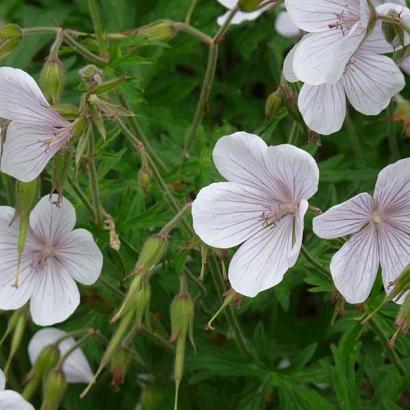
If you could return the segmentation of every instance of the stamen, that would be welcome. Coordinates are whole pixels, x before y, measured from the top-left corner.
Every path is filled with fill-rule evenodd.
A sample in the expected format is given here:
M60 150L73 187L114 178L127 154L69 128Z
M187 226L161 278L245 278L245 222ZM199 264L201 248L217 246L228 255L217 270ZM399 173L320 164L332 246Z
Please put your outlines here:
M264 211L261 215L261 220L263 221L263 225L266 226L272 225L275 226L277 222L279 222L283 217L287 215L294 214L297 210L297 206L293 204L286 204L282 205L278 205L280 206L276 209L271 208L268 212Z

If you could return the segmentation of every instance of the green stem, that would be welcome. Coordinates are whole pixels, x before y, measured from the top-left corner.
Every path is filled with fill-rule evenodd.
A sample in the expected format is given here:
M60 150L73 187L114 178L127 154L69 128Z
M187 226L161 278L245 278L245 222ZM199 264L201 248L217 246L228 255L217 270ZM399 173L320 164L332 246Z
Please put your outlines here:
M294 120L292 127L291 132L288 139L288 144L295 144L297 138L299 133L299 126L297 122L295 121Z
M239 9L239 2L238 0L238 4L231 10L224 23L219 29L215 36L214 37L214 43L219 43L229 27L230 24L232 20L238 11Z
M91 52L86 48L84 47L73 38L69 33L65 31L64 34L64 40L68 46L81 55L86 59L95 64L101 65L105 65L108 61L104 58L97 55Z
M191 207L192 203L190 202L186 204L180 209L180 210L169 222L164 225L159 234L160 235L164 236L168 236L171 231L181 220L184 216L186 211L191 209Z
M143 144L145 149L149 154L152 158L161 172L167 172L167 168L163 161L159 158L153 149L149 142L149 141L141 127L138 121L136 116L130 116L128 119L132 130L138 137L138 138ZM123 94L119 94L119 98L122 105L130 111L132 112L131 106Z
M103 208L101 204L101 200L98 182L98 177L96 168L95 163L95 146L94 137L91 132L89 139L89 145L87 167L88 173L91 191L92 201L96 225L102 229L104 220L103 212Z
M390 121L387 121L388 128L387 126L389 148L392 156L392 161L396 161L400 159L401 157L395 131L395 127L393 121L389 120ZM390 104L387 111L388 118L391 118L393 113L392 104Z
M200 96L191 126L185 140L184 153L184 157L185 159L189 157L189 152L191 148L198 131L199 126L201 122L204 112L207 108L209 95L212 88L212 84L214 79L218 56L218 45L213 43L209 46L209 50L208 61Z
M352 145L356 159L359 163L363 164L364 160L364 158L360 142L360 140L353 123L349 113L347 113L345 122L348 133L348 135L352 144Z
M234 335L234 339L239 351L244 359L248 359L251 355L250 351L235 314L232 306L228 306L224 313L233 331ZM219 298L223 304L224 301L224 282L222 274L219 270L219 264L216 256L212 254L212 262L214 266L213 269L210 269L211 273Z
M180 32L184 32L188 34L202 42L208 45L212 44L213 40L212 38L201 31L190 25L189 23L185 22L173 22L172 25L176 31Z
M90 12L93 24L95 34L99 47L101 57L108 60L108 51L106 47L105 41L105 37L101 21L101 19L96 0L87 0L88 5Z
M70 176L68 176L68 180L69 184L73 190L77 195L79 198L83 203L92 216L95 217L94 210L92 205L85 194L80 187L77 182L75 182L73 178Z
M91 333L88 333L81 337L78 342L77 342L70 348L61 356L57 365L58 368L62 369L64 363L71 354L83 345L86 340L91 336Z
M185 23L189 24L191 20L193 13L197 5L198 1L199 0L192 0L189 8L185 18Z

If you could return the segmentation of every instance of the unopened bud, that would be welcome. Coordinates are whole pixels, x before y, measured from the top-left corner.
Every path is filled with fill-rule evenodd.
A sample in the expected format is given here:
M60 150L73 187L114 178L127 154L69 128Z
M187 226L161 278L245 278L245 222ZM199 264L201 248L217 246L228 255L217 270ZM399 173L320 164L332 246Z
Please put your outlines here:
M147 239L144 243L140 253L139 258L134 268L133 273L135 275L142 273L147 273L151 271L161 260L165 252L167 245L167 239L165 236L157 234L159 235L153 235Z
M167 41L171 39L175 36L176 32L173 26L172 21L164 20L160 20L139 28L134 31L134 33L149 40L154 41Z
M54 156L53 161L52 186L52 191L56 191L58 193L57 206L60 206L63 194L64 188L65 183L67 178L71 163L71 159L72 155L71 150L66 148L61 150Z
M86 66L79 70L79 73L82 79L87 83L92 85L96 85L101 83L102 82L103 74L102 70L101 70L96 66L92 64Z
M23 35L21 28L15 24L7 24L0 27L0 59L4 58L17 47L21 40Z
M128 366L131 360L131 354L129 350L124 348L119 348L113 355L111 359L112 384L114 386L118 386L123 384Z
M141 189L144 194L148 194L150 192L151 186L152 174L148 164L142 164L138 172L138 182Z
M45 380L43 387L43 400L41 410L58 410L60 403L61 403L65 393L67 385L62 369L58 368L54 368L48 375Z
M251 12L256 10L262 5L263 1L264 0L240 0L239 3L239 10L245 12Z
M40 74L40 86L49 102L54 105L59 102L64 85L65 77L65 72L63 64L57 56L50 56L44 65L42 70Z
M275 91L269 95L265 105L265 114L268 121L272 120L279 111L284 105L283 98L281 94L280 90Z

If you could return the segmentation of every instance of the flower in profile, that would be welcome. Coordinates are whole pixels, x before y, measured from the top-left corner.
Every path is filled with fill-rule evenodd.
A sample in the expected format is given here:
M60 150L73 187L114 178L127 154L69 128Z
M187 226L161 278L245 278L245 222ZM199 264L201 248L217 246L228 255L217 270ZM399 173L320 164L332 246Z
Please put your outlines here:
M290 38L299 36L301 32L291 19L287 11L284 10L279 13L275 23L275 29L281 36ZM249 12L237 11L230 23L231 24L240 24L245 21L251 21L256 19L265 12L277 5L273 2L267 2L268 4L264 5L262 3L261 7L256 10ZM228 9L228 11L217 19L218 25L222 26L226 21L231 11L237 4L239 0L217 0L221 5Z
M36 332L30 341L28 348L28 352L31 363L34 364L37 358L45 347L52 345L61 340L58 344L60 355L63 356L68 351L73 348L76 342L74 338L65 336L68 334L64 331L56 328L45 328ZM77 348L65 359L63 366L64 377L68 383L89 383L94 376L88 361L81 348Z
M0 369L0 410L34 410L34 407L29 403L18 393L14 391L10 390L5 390L6 381L4 374Z
M80 301L79 291L75 282L91 286L98 278L102 268L103 257L91 234L86 229L73 229L76 222L76 216L74 206L64 197L59 207L54 204L57 199L57 194L51 197L45 196L39 201L30 214L30 225L19 269L20 283L18 287L13 286L18 266L18 257L17 244L20 224L19 217L15 218L15 209L6 206L0 207L0 264L2 268L2 274L0 280L0 309L7 310L19 309L30 300L30 309L33 320L38 325L45 326L64 321L75 311Z
M214 183L202 189L193 203L192 210L194 230L203 241L210 246L225 249L243 244L232 258L229 268L229 280L234 290L246 296L252 296L279 283L288 269L296 263L302 242L304 216L308 208L307 200L317 192L319 175L318 167L310 154L294 146L287 144L269 147L258 136L242 132L220 138L213 151L213 160L219 172L228 182Z
M38 86L32 77L22 70L9 67L0 67L0 118L11 121L8 126L5 143L2 148L1 171L25 182L35 179L42 171L53 156L69 142L73 132L73 124L65 120L62 116L52 109Z
M332 258L330 266L331 273L337 289L349 303L360 303L366 300L370 293L380 264L382 269L382 277L385 290L389 292L390 285L410 262L410 159L403 159L385 168L379 173L373 196L366 193L359 194L345 202L331 208L323 214L314 218L313 227L315 234L324 239L331 239L348 235L353 235Z

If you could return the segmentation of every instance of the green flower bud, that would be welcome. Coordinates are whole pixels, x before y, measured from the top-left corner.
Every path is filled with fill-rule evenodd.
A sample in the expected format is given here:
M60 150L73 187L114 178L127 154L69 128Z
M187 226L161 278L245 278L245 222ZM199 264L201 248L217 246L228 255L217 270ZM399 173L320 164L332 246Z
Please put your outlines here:
M17 47L21 40L23 35L21 28L15 24L7 24L0 27L0 59L4 58Z
M161 260L165 252L167 245L167 237L160 235L153 235L145 241L139 256L139 258L134 268L133 273L135 275L142 273L147 273L151 271Z
M269 95L265 105L265 113L266 117L269 121L272 120L282 107L284 107L283 97L282 96L280 90L275 91Z
M114 353L111 359L112 384L114 386L118 386L123 384L128 366L131 360L131 354L129 350L124 348L120 348Z
M239 10L240 10L244 12L251 12L256 10L260 7L263 2L263 0L240 0L239 3Z
M148 165L147 164L143 164L139 170L138 173L138 179L139 185L141 189L144 194L148 194L150 192L152 175L151 171Z
M101 83L102 82L103 74L102 70L101 70L96 66L92 64L86 66L79 70L79 73L83 81L92 85L96 85Z
M130 33L134 33L149 40L154 41L167 41L171 39L175 36L176 32L173 26L172 21L164 20L160 20L139 28Z
M65 72L64 67L62 63L58 57L54 56L48 58L40 74L40 86L44 93L48 101L52 104L58 104L64 86L65 76Z
M63 399L66 389L67 385L65 379L62 369L54 368L48 375L45 380L43 387L43 400L41 410L58 410L59 406Z
M65 182L67 178L71 163L72 153L70 149L66 148L61 150L54 156L53 161L52 186L52 191L57 191L58 195L58 203L60 205L63 194Z

